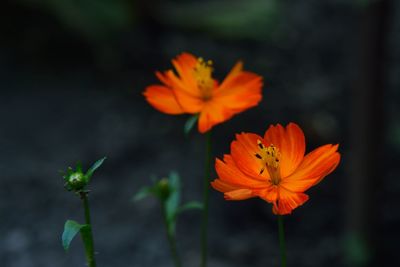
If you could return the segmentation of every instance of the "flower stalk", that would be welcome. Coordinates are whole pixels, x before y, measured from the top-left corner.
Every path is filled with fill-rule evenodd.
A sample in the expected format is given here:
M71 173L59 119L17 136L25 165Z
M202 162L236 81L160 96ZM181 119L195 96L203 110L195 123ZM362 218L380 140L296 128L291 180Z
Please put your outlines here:
M201 266L203 267L207 267L207 249L208 245L207 238L208 224L209 202L209 192L210 182L211 160L212 158L211 153L212 149L211 140L211 130L205 134L206 149L205 166L204 180L203 187L203 216L202 220L201 239L201 251L202 249Z
M96 267L96 264L94 252L94 244L92 231L91 220L89 204L88 197L88 192L83 190L80 194L84 208L85 222L86 226L81 232L82 237L85 249L86 260L89 267Z
M283 219L284 220L282 215L278 215L278 227L279 241L280 249L281 263L281 267L286 267L286 247L285 242L284 223Z
M170 228L166 211L166 210L163 206L162 210L164 222L166 230L167 238L170 248L171 255L175 265L175 267L181 267L181 261L178 254L177 249L176 239L173 233L169 230Z

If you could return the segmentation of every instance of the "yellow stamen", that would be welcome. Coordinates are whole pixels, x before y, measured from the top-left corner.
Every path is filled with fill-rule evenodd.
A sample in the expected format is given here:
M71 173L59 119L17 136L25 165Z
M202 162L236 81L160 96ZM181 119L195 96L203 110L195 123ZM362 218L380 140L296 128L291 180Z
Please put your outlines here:
M212 95L212 90L214 87L214 81L212 78L212 74L213 70L212 65L213 64L211 60L206 61L205 62L203 58L198 58L197 63L193 71L194 75L195 78L198 86L201 91L204 100L208 100L211 99Z
M264 144L260 141L262 140L257 140L257 144L259 148L260 152L255 154L256 157L261 160L262 164L262 168L260 171L260 176L264 171L266 168L270 176L270 180L272 184L277 185L278 185L281 179L280 175L280 171L279 167L280 163L280 154L279 149L272 144L269 145L271 146L265 147Z

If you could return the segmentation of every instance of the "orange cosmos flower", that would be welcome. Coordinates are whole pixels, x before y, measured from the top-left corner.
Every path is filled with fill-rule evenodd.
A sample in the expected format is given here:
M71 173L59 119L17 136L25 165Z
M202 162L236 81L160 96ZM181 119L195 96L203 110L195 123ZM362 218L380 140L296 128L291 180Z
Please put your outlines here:
M172 70L168 70L163 73L156 71L156 75L163 85L152 85L147 87L143 93L149 103L155 108L161 112L174 115L186 113L193 114L199 114L198 128L201 133L205 133L215 125L223 122L231 118L232 116L258 104L262 97L261 93L262 79L259 75L250 72L242 71L243 65L240 61L234 66L223 82L220 85L212 76L213 69L211 61L205 61L201 58L197 58L191 54L187 53L183 53L171 61L177 73Z
M254 197L259 197L273 204L273 213L281 215L290 214L292 210L306 202L309 197L304 192L319 182L336 168L340 160L340 155L337 151L338 145L327 144L318 148L304 156L305 150L305 138L302 130L295 123L291 123L285 128L279 124L275 126L271 125L263 137L252 133L243 133L236 135L236 140L231 143L231 155L225 155L223 160L216 159L216 171L219 177L210 184L217 190L224 193L225 199L230 200L242 200Z

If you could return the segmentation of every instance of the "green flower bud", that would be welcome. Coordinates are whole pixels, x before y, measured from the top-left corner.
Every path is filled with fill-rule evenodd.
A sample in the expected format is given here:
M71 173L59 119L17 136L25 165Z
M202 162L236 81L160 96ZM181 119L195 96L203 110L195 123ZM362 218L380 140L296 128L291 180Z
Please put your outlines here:
M169 197L171 189L170 191L170 188L169 183L167 178L163 178L156 184L155 189L156 193L161 200L165 200Z
M65 188L69 191L74 191L77 193L84 191L94 173L103 163L106 158L105 157L97 161L88 169L86 173L83 172L82 167L80 163L78 163L75 169L74 171L74 169L70 167L67 169L67 173L63 176L65 183Z
M84 188L87 184L87 179L83 173L79 171L77 171L75 172L69 173L68 175L64 176L64 179L66 183L65 185L68 191L79 191L84 189Z

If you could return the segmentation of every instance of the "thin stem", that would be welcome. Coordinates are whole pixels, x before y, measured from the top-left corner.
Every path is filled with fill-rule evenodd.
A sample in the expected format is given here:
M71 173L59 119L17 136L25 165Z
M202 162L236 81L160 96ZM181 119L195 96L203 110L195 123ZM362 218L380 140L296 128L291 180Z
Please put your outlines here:
M286 267L286 250L285 241L284 224L283 217L282 215L278 215L278 223L279 241L280 246L281 262L281 267Z
M81 192L80 195L83 202L85 218L85 222L87 226L83 229L82 230L82 237L85 249L86 258L87 264L90 267L96 267L96 265L94 253L94 244L92 232L89 203L88 201L87 192Z
M201 246L202 250L201 267L207 267L207 233L209 205L209 185L211 166L211 130L205 134L206 146L205 168L203 188L203 216L201 236Z
M164 221L166 229L167 237L169 244L172 258L176 267L180 267L182 266L181 263L179 256L177 252L176 239L173 233L171 232L166 213L165 206L162 207Z

